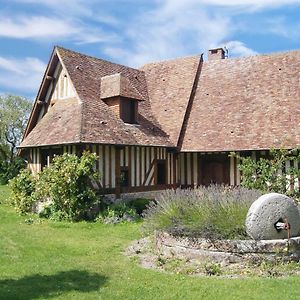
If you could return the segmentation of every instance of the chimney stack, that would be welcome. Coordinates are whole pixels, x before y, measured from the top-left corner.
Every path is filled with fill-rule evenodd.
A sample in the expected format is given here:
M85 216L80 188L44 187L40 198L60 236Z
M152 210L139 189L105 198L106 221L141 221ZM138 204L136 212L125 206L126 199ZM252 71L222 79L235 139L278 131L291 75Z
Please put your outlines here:
M215 49L210 49L208 52L208 59L209 61L214 60L225 59L225 50L222 48L213 48Z

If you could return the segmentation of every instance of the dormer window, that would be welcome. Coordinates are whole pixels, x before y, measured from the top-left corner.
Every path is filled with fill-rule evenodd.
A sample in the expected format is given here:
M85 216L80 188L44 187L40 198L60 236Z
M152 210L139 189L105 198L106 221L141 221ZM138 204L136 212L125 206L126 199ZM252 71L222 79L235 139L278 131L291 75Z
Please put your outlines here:
M124 123L131 124L137 124L138 106L138 101L144 101L144 99L136 87L139 83L137 77L133 79L133 78L130 79L126 77L119 73L111 75L109 75L101 78L101 98Z
M121 97L120 102L120 118L126 123L133 124L137 123L137 115L138 103L136 100L124 98Z

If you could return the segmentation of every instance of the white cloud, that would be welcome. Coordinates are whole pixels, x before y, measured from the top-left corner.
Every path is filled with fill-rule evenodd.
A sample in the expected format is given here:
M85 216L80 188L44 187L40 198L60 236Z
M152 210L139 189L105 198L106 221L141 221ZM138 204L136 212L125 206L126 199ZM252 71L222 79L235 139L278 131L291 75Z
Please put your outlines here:
M230 41L226 43L224 43L229 52L229 57L234 56L232 57L237 57L250 56L258 54L258 52L257 52L252 49L247 47L243 42L239 41Z
M185 55L201 53L214 45L222 43L224 40L228 40L234 28L231 18L218 13L212 14L204 7L190 1L188 3L181 1L165 1L159 2L154 10L148 11L133 19L125 31L130 48L125 50L122 45L118 47L110 46L103 50L113 58L133 66L138 66L151 61L162 60Z
M202 3L210 5L214 5L227 7L240 6L247 6L255 8L256 8L278 7L287 5L300 4L300 0L201 0ZM192 0L187 0L190 1Z
M69 16L67 18L77 19L81 19L85 18L105 24L115 25L119 24L119 20L111 14L105 12L106 5L104 0L68 0L64 1L58 0L12 0L17 3L21 3L29 5L46 7L48 11L51 10L52 15L63 17Z
M289 23L287 19L283 17L278 17L267 21L265 28L265 31L276 35L282 37L294 40L298 40L300 37L300 23Z
M70 35L76 31L71 25L64 21L55 18L51 18L40 16L35 16L31 17L25 16L20 16L14 19L2 17L0 20L0 36L4 37L17 38L23 39L26 38L51 38L55 37L58 38Z
M37 58L31 57L27 57L23 59L18 59L10 57L9 58L0 56L0 83L1 87L6 89L6 91L10 89L14 91L16 90L25 93L31 92L34 90L36 91L41 81L44 72L46 67L45 63Z
M8 38L23 39L50 40L49 39L53 41L61 39L70 39L80 43L92 43L108 41L112 41L116 39L115 35L104 33L101 29L87 26L75 22L66 18L62 19L57 17L52 18L43 16L16 16L13 18L4 17L0 18L0 36Z
M238 8L263 9L286 6L287 5L296 5L300 4L300 0L184 0L186 1L178 0L158 0L158 2L170 6L172 6L177 9L188 6L196 5L200 6L202 5L220 7Z

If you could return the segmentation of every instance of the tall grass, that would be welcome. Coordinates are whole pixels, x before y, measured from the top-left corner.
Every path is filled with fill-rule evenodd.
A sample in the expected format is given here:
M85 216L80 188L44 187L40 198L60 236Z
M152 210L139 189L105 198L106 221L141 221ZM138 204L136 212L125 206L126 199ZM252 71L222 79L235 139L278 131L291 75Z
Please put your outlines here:
M163 230L175 235L180 235L216 239L220 238L227 239L238 238L242 239L247 237L245 229L245 220L248 210L251 205L261 194L259 191L242 188L234 188L214 185L209 187L201 187L197 189L187 189L167 190L161 193L154 203L150 204L144 215L145 218L144 229L147 233L157 230Z

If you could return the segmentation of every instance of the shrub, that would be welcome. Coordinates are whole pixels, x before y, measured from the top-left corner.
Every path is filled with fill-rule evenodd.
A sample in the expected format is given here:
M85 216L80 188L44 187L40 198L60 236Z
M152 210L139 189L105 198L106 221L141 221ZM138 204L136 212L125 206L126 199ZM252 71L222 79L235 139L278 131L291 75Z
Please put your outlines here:
M123 202L121 203L116 203L109 206L103 211L99 214L98 220L106 224L114 224L129 221L135 221L139 219L139 216L135 208L134 208Z
M26 164L23 158L19 157L16 157L12 162L4 161L6 160L0 161L0 184L6 184L12 179L18 175L20 171L26 167Z
M65 154L55 157L51 165L43 170L35 179L28 170L21 171L21 173L11 181L11 185L13 193L13 201L16 208L21 212L28 212L32 210L33 206L36 202L48 202L52 204L46 206L40 214L41 217L51 217L59 220L64 219L75 221L82 219L88 219L92 218L91 213L99 200L95 190L92 187L92 181L98 179L98 175L94 170L94 166L97 160L97 156L88 152L84 152L80 158L75 155Z
M44 214L55 213L58 219L67 219L75 221L88 218L89 212L97 202L98 198L96 193L92 186L91 181L97 179L99 175L93 170L98 156L85 151L81 157L69 154L64 154L60 156L56 156L53 160L52 164L41 172L36 185L35 197L41 201L47 201L51 200L52 203L50 212L49 210Z
M246 238L245 223L245 219L250 205L262 194L258 191L252 190L248 190L244 188L233 188L222 186L211 186L209 187L202 187L193 190L189 189L183 190L180 189L163 191L157 199L155 203L151 203L144 214L145 217L144 230L149 233L155 230L163 230L175 235L182 235L214 239L219 238L227 239L236 238Z
M18 176L13 179L9 183L13 193L12 196L12 200L13 204L18 212L23 213L30 212L32 209L33 204L35 203L36 199L34 195L36 180L28 169L23 169Z
M271 150L269 154L269 158L261 158L257 161L249 157L242 157L231 152L231 156L237 157L240 161L239 168L242 174L241 183L242 186L250 189L258 189L265 193L274 192L285 194L293 198L299 198L300 194L298 189L293 188L292 182L300 177L300 169L293 167L298 165L300 158L300 153L298 149L294 149L290 150ZM285 166L287 162L292 162L290 168L286 170Z
M137 198L135 199L129 200L127 203L128 206L134 208L139 215L143 215L142 214L146 209L149 204L155 200L151 199L141 198Z

